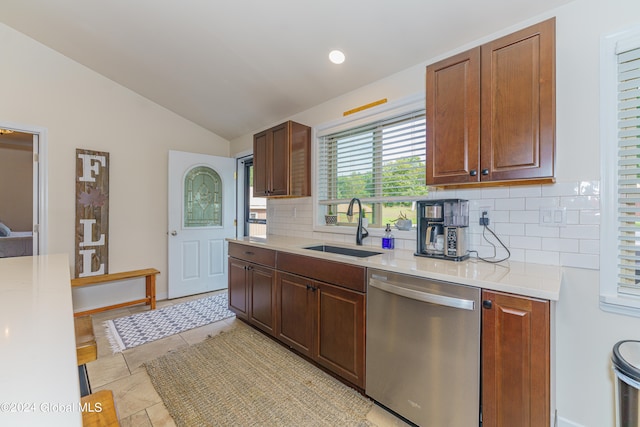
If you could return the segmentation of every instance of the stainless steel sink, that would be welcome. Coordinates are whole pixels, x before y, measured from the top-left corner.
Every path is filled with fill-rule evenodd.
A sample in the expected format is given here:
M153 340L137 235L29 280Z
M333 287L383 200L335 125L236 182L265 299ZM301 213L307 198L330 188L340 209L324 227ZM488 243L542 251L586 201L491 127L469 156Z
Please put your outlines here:
M323 252L359 257L363 258L381 254L382 252L364 250L327 245L316 245L314 246L305 247L304 249L306 249Z

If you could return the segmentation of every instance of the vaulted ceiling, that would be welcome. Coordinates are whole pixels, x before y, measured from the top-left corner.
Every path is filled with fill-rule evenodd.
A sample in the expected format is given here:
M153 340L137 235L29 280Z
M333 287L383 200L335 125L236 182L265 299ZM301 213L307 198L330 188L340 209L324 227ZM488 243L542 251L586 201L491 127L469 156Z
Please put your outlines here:
M564 4L571 0L319 0L1 0L0 21L93 70L229 140L254 131L326 101ZM348 57L343 65L334 65L327 60L331 49L342 49Z

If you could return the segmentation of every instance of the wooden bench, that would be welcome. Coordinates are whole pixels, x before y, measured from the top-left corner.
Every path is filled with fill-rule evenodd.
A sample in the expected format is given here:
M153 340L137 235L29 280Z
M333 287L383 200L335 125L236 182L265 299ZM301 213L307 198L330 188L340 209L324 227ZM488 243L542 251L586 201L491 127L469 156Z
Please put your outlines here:
M87 315L74 318L76 343L76 349L77 353L78 365L83 365L97 359L97 347L91 316Z
M83 427L116 427L120 426L117 416L113 394L111 390L102 390L81 398L82 418Z
M150 309L153 310L156 308L156 292L155 283L156 275L160 273L157 269L151 268L125 272L76 278L71 280L71 284L72 288L102 284L109 282L145 277L146 279L146 298L111 305L84 311L74 313L74 316L77 317L123 307L145 303L146 305L150 305Z

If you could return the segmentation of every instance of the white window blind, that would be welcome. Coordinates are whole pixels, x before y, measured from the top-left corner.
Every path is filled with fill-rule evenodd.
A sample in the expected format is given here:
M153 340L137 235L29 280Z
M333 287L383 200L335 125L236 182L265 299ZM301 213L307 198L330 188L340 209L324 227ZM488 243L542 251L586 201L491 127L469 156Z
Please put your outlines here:
M425 110L421 109L413 112L363 125L350 129L326 135L320 138L319 149L318 190L318 201L324 205L348 202L353 197L358 197L364 202L372 203L398 201L409 201L423 198L427 191L425 184L426 134Z
M640 295L640 47L630 48L629 44L623 45L619 44L616 53L618 64L617 116L618 146L617 184L618 240L618 293Z

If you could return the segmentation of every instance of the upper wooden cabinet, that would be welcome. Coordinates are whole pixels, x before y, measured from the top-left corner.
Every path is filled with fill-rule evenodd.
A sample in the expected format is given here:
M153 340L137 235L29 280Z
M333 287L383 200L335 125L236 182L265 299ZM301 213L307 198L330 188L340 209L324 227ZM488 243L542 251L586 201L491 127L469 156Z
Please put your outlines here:
M309 127L292 121L289 121L254 135L253 147L254 159L253 173L254 177L254 197L297 197L310 196L311 150L310 146L311 134Z
M427 155L427 185L456 185L513 181L512 183L553 182L555 149L555 18L553 18L457 55L427 66L426 81Z
M427 153L427 185L436 185L473 182L478 180L480 137L480 48L476 48L428 66L426 77Z

